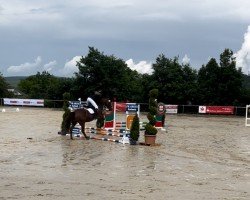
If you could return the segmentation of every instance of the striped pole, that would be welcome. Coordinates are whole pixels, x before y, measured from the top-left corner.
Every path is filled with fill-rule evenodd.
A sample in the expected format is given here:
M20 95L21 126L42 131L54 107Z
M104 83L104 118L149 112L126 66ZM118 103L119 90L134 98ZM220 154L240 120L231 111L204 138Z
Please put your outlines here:
M90 131L85 133L97 134L111 136L123 137L125 135L130 135L128 134L120 134L118 133L106 132L94 131Z
M114 129L116 130L110 129L106 129L92 128L85 128L85 130L90 131L99 131L108 132L123 133L128 132L124 129Z
M127 131L123 132L120 134L117 132L112 131L110 132L106 130L100 129L98 129L100 130L93 128L87 130L87 133L99 135L103 135L117 137L121 137L121 139L115 139L103 137L89 136L90 139L92 139L104 141L116 142L117 143L128 144L129 142L129 133ZM79 128L74 128L72 131L73 135L76 137L82 137L81 133L81 129Z
M104 141L108 141L117 143L121 143L120 140L107 138L104 137L100 138L92 136L88 137L91 139Z

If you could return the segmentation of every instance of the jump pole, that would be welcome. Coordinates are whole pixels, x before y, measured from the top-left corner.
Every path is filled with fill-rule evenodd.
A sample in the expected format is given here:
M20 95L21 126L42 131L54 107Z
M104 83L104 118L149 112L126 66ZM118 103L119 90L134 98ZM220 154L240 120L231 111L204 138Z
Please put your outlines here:
M103 137L104 138L100 138L93 136L88 137L91 139L104 141L108 141L118 143L122 143L120 140L107 138Z
M105 141L115 142L116 143L129 144L129 133L125 132L123 134L113 133L106 130L98 130L90 129L85 133L94 134L96 135L94 136L90 135L89 138L90 139ZM76 137L82 138L83 136L80 127L74 127L72 131L73 136ZM116 139L104 137L97 137L97 135L102 136L102 135L116 137L120 137L120 139Z
M88 131L84 133L97 134L109 136L123 137L125 135L129 135L127 133L123 133L121 134L113 132L103 131L104 130L100 131L98 130L94 131L96 130L90 130L92 131Z

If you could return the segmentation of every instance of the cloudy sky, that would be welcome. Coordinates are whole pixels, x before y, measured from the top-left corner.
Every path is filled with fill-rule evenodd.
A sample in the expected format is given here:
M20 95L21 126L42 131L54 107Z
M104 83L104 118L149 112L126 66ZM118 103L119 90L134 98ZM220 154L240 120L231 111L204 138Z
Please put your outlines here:
M250 69L250 0L146 0L63 0L0 0L0 72L5 76L29 75L46 70L55 75L62 76L72 76L74 71L78 71L75 64L78 59L88 53L88 46L95 47L106 55L113 55L126 61L129 67L143 73L152 73L151 66L158 55L162 53L169 58L179 56L180 62L189 62L193 68L198 69L212 57L217 59L226 47L232 49L237 59L237 66L242 67L244 73L248 73Z

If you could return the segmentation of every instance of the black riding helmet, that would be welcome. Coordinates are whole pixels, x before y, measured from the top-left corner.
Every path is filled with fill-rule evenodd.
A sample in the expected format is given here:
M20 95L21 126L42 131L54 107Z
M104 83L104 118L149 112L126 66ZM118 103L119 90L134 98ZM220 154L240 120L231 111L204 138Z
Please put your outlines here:
M92 97L94 101L98 104L99 104L102 97L102 94L100 90L96 90L95 92L94 90L94 93Z

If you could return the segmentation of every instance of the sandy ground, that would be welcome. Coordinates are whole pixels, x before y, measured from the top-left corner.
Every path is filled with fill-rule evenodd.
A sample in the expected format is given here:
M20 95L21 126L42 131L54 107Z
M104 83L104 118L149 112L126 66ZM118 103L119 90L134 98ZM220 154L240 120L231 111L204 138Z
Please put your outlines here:
M62 118L63 111L40 108L20 108L20 112L15 112L15 108L7 107L5 113L0 113L0 146L1 150L0 157L0 200L19 199L43 199L64 200L87 199L96 200L127 199L131 200L146 199L155 200L178 199L182 200L193 199L198 200L205 199L250 199L250 127L244 127L244 118L236 117L230 117L170 115L166 117L167 125L167 131L158 132L157 139L158 146L153 147L137 145L119 144L111 142L95 140L82 140L76 139L72 141L66 136L58 135ZM143 132L139 141L143 141ZM125 118L124 114L118 118Z

